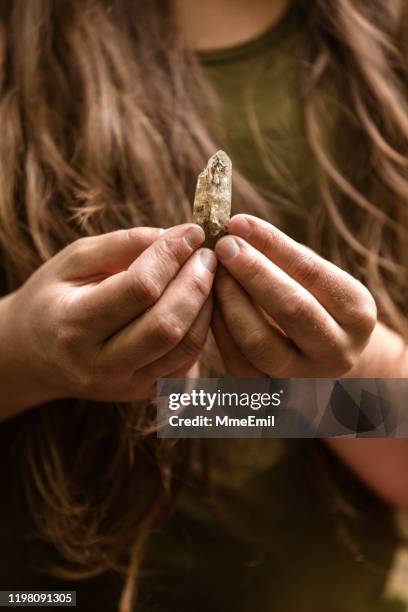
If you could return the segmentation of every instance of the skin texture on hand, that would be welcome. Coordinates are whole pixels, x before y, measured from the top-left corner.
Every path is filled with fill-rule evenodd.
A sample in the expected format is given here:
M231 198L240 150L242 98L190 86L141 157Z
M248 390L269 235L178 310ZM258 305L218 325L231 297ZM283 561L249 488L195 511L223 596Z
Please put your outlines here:
M217 261L212 250L200 248L204 241L204 232L198 225L184 224L163 232L153 228L136 228L78 240L64 249L35 272L21 288L0 304L3 312L0 334L10 349L5 364L0 360L0 372L5 381L1 414L3 418L42 402L62 397L73 397L105 401L130 401L152 397L157 377L173 375L182 376L196 362L207 336L212 314L211 292ZM22 397L17 390L24 379L25 390Z
M148 397L153 393L155 381L159 376L174 376L197 375L197 361L207 336L211 320L213 333L229 373L233 377L282 376L408 376L407 347L399 336L376 321L375 303L369 293L358 281L268 224L256 218L240 215L231 220L229 228L232 235L217 242L216 251L223 265L215 280L216 306L213 313L211 293L217 261L212 252L201 248L205 233L197 226L189 223L164 232L151 228L124 230L74 242L37 270L19 290L0 300L0 337L7 350L0 352L0 379L2 391L0 418L7 418L43 402L66 395L106 401L123 401ZM362 480L391 504L408 510L408 486L406 482L408 447L406 440L343 440L327 439L327 443Z
M333 377L344 376L367 377L408 377L407 345L400 336L377 321L374 301L370 294L357 280L267 223L253 217L238 215L231 220L229 228L231 235L220 240L215 249L222 266L217 273L215 284L216 302L212 324L213 334L224 360L227 372L234 377ZM329 438L324 441L356 474L366 484L388 503L403 510L408 511L408 487L406 475L408 467L408 441L403 439L345 439Z
M374 300L366 288L358 281L345 272L287 236L269 223L247 215L236 215L229 224L230 236L222 238L216 245L216 253L223 268L218 271L215 284L216 304L213 319L214 335L231 376L312 377L335 377L344 375L354 367L368 342L376 324L376 308Z

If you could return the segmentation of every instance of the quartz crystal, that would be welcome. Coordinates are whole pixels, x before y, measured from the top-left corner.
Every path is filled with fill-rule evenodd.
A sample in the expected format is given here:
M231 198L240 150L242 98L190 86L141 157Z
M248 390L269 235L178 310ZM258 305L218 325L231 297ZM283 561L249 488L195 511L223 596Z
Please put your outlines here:
M231 160L225 152L220 150L209 159L206 168L199 174L195 194L193 214L193 221L198 224L204 229L206 237L205 247L213 248L217 240L222 236L227 233L231 212L232 165Z

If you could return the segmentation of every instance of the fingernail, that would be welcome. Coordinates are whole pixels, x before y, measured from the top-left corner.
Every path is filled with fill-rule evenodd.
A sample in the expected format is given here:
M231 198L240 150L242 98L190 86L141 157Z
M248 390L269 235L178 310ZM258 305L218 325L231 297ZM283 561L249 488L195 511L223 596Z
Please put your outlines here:
M217 242L216 247L216 253L220 258L222 260L227 260L231 259L238 254L239 250L239 246L235 240L231 237L224 237Z
M184 237L187 242L192 249L196 249L203 243L205 239L205 235L203 229L198 226L194 226L188 229Z
M209 249L204 249L200 251L200 259L203 266L205 267L212 273L214 272L217 266L217 259L213 251Z
M244 237L249 234L251 228L250 224L245 217L238 217L233 219L230 225L230 232L236 234L242 237Z

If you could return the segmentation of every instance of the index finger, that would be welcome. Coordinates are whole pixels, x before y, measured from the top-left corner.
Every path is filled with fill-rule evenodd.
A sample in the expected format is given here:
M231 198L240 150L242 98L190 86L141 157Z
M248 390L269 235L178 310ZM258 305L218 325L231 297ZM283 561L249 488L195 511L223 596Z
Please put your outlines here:
M344 331L323 307L316 298L279 267L244 240L235 236L225 236L217 242L215 250L222 264L236 281L241 285L256 304L260 306L296 345L304 354L315 355L322 345L326 348L334 347L341 344L347 339Z
M313 295L340 325L351 326L357 321L361 323L361 313L366 309L368 314L375 309L374 301L368 290L357 280L349 274L332 263L324 259L304 245L297 242L269 223L256 217L249 215L240 214L230 219L229 232L244 239L284 271Z
M168 230L133 261L127 270L123 271L104 280L97 285L84 290L80 296L80 305L82 312L89 313L92 325L101 336L101 340L105 339L137 317L158 300L170 282L176 275L195 250L204 242L204 232L200 227L194 224L188 223Z

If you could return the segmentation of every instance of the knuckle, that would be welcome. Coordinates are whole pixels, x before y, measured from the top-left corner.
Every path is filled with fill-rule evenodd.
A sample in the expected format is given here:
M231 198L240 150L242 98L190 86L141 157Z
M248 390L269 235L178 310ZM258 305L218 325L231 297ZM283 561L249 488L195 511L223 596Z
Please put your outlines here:
M299 296L289 296L286 303L285 308L285 316L290 320L295 322L304 320L310 316L311 309L311 305L309 300L305 297L297 295Z
M319 273L320 267L317 258L310 254L303 254L303 255L295 259L289 272L291 277L302 285L312 287L319 281Z
M120 238L122 238L124 242L129 242L133 244L135 237L138 228L131 227L133 228L125 228L120 230L116 230L116 235Z
M223 302L229 302L236 295L234 283L231 278L227 276L223 276L216 279L215 283L215 287L217 294L218 299Z
M201 335L194 331L190 331L183 339L180 346L184 354L191 358L197 357L200 353L203 347L204 341Z
M253 283L259 280L262 275L262 267L259 261L254 257L248 257L244 264L244 273L248 283Z
M157 281L149 274L142 274L136 278L129 284L130 298L135 301L149 304L153 304L160 298L161 290Z
M245 350L251 355L257 355L259 358L265 351L265 336L264 332L260 329L254 328L247 333L245 337L244 342Z
M156 321L154 328L153 335L157 343L162 347L166 349L170 349L173 348L179 344L183 338L184 334L179 322L168 316L159 316Z
M276 245L276 237L272 231L268 228L262 227L259 232L259 240L260 242L259 247L259 251L264 254L266 254L275 249Z
M88 258L92 250L93 245L94 241L93 237L83 237L76 240L66 247L66 253L68 260L69 265L73 267L82 264L83 261Z
M339 374L343 374L351 370L355 364L355 356L354 352L350 349L346 350L341 350L336 356L334 360L334 364L338 373Z
M357 279L353 279L354 283L350 291L350 296L349 305L345 313L345 318L344 325L356 330L364 335L370 335L377 322L377 306L374 298L368 289Z
M208 282L202 275L196 274L191 277L190 282L190 286L193 294L197 295L202 298L206 299L208 296L210 291L210 287Z
M54 305L54 311L52 319L52 323L58 343L65 346L69 346L78 345L84 341L84 331L87 325L88 313L85 306L82 293L78 296L74 295L69 292L65 292L56 299Z
M190 254L187 243L184 239L176 238L164 238L158 241L157 246L159 257L167 261L169 260L174 262L177 266L181 266L185 261Z
M131 227L133 228L128 228L118 229L113 231L105 235L114 241L118 249L125 248L128 244L135 245L135 232L138 228Z
M359 329L362 333L367 335L371 333L376 325L377 319L377 310L375 302L371 295L367 290L365 297L360 305L354 310L353 317L353 322L355 327Z
M320 359L323 359L326 366L327 372L331 375L342 375L350 371L355 364L356 358L355 352L349 342L344 341L334 341L332 342L328 342L326 346L326 350L320 355Z
M66 352L70 353L80 348L82 335L80 331L75 326L65 322L61 323L61 322L56 325L56 338L58 346Z

